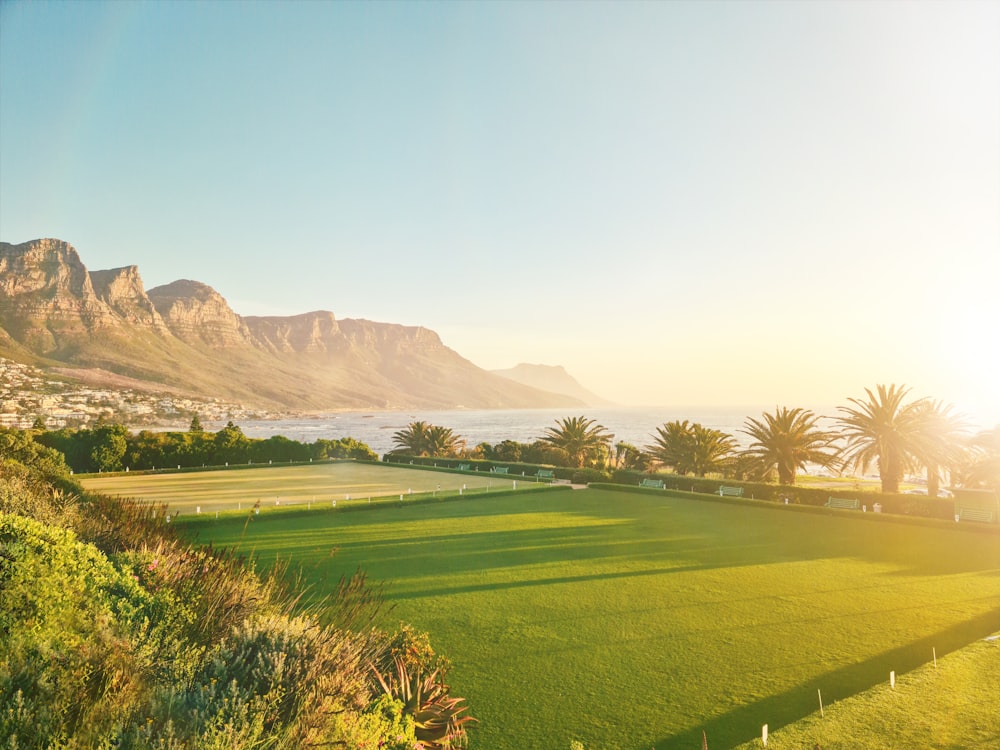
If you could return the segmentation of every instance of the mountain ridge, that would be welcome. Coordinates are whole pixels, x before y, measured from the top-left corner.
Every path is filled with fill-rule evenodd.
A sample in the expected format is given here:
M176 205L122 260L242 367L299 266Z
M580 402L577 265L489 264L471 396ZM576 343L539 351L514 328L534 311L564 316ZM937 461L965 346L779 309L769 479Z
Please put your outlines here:
M491 370L493 373L520 383L543 390L567 394L579 399L585 406L600 407L615 406L615 403L599 396L583 386L560 365L551 365L520 363L512 368Z
M319 310L291 316L239 316L216 290L201 282L185 279L145 290L137 266L88 272L73 245L51 237L18 244L0 243L0 355L19 362L31 357L50 366L101 370L206 397L222 397L268 408L309 411L361 408L539 408L583 405L575 396L541 390L485 371L443 344L435 331L422 327L353 319L338 320L331 311Z

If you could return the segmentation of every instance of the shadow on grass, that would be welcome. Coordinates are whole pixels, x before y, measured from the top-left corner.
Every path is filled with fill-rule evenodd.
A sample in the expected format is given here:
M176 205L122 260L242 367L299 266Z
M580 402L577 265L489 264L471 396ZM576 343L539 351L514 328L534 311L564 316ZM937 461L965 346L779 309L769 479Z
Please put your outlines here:
M933 648L940 657L1000 630L1000 606L989 612L905 645L885 652L862 662L846 666L827 673L814 682L738 708L708 721L702 725L655 742L655 750L693 749L701 747L703 730L712 750L730 748L760 736L762 725L767 723L772 731L802 718L818 710L817 689L822 690L824 705L830 704L888 681L890 671L895 671L898 679L905 679L905 673L930 662Z

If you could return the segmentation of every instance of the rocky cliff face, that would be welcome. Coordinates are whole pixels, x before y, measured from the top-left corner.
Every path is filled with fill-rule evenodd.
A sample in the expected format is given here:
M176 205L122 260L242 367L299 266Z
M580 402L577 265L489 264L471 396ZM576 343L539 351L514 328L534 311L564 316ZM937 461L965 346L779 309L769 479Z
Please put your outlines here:
M318 311L287 317L258 317L248 316L243 319L258 345L274 353L328 353L345 351L349 344L343 334L333 313L325 311Z
M149 327L162 334L167 332L167 326L146 293L136 265L114 269L89 272L91 284L98 299L105 304L118 316L129 323Z
M252 344L250 333L245 323L230 307L224 298L208 285L192 280L179 280L169 284L150 289L147 293L153 305L172 333L186 343L217 348L226 348Z
M32 350L45 355L56 353L79 337L86 337L103 327L113 324L115 313L97 297L89 275L74 248L67 243L57 239L43 239L17 245L0 242L0 325L16 340Z
M263 408L326 410L345 408L519 408L581 405L575 398L546 392L485 372L444 345L436 333L425 328L354 320L337 320L331 312L319 311L288 317L240 317L214 289L197 281L181 280L145 291L136 266L88 273L74 248L61 240L45 239L14 245L0 242L0 355L18 361L29 355L44 356L50 363L92 368L184 389L192 395L224 398Z

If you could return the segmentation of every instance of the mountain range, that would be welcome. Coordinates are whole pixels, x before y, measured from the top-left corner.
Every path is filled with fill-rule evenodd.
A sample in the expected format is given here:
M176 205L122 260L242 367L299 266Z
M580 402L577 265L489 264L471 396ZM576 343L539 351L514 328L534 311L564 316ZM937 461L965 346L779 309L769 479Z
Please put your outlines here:
M15 245L0 242L0 357L80 375L92 383L125 377L152 390L161 389L207 398L222 398L264 408L280 410L510 408L574 407L607 403L585 390L560 367L555 373L545 366L520 365L509 371L490 372L480 368L443 344L435 332L426 328L356 319L337 319L331 311L316 311L285 317L239 316L210 285L184 279L146 290L136 266L88 272L72 245L57 239L40 239Z

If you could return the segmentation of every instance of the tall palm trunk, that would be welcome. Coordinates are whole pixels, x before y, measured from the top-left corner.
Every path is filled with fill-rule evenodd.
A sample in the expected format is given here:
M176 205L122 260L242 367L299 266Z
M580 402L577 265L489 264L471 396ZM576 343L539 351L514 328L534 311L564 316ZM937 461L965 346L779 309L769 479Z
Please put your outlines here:
M887 455L879 457L879 464L881 485L883 494L897 494L899 491L899 486L902 475L902 467L899 457L893 452L887 452Z
M940 487L940 475L939 466L936 464L930 464L926 467L927 475L927 486L928 496L937 499Z

